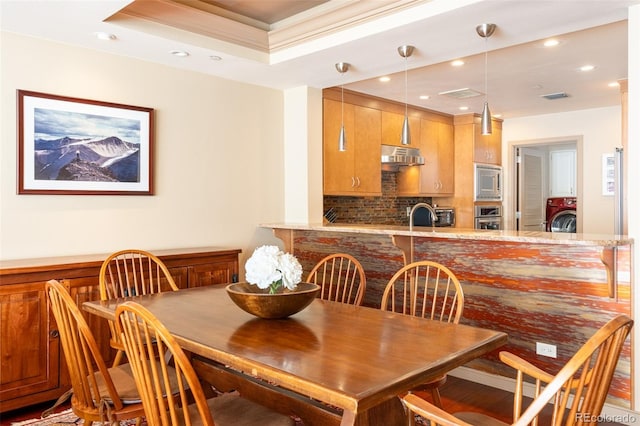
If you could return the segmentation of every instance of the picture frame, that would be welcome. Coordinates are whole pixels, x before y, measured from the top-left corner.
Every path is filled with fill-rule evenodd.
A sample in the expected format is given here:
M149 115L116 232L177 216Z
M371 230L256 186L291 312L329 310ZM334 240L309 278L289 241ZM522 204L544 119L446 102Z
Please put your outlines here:
M18 194L99 195L153 195L154 111L150 108L55 95L23 90L17 90L18 103Z

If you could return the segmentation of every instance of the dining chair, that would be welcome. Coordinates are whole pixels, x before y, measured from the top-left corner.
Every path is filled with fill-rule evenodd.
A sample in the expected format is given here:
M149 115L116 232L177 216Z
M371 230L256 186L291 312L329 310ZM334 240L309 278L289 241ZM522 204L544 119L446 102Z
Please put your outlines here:
M335 253L327 256L320 260L313 268L307 277L306 282L314 283L320 285L321 289L318 297L324 300L328 300L355 305L361 305L366 288L366 278L364 270L360 262L354 257L345 253Z
M406 265L394 274L386 286L381 301L381 310L394 312L445 322L458 324L464 309L464 295L462 287L458 279L450 269L443 265L432 261L417 261ZM446 374L414 388L410 392L430 392L434 402L438 407L442 407L439 389L446 381Z
M94 422L117 422L121 420L140 418L145 414L129 364L108 368L103 358L93 335L85 319L65 287L56 280L51 280L46 283L46 288L56 323L72 386L71 406L74 413L84 420L85 425L90 425Z
M141 396L147 422L149 426L170 426L182 424L227 426L225 425L242 426L260 425L269 426L290 426L295 424L292 419L239 396L235 393L225 393L207 400L201 384L188 357L167 329L148 309L131 300L118 306L116 310L116 323L118 331L123 337L123 342L127 356L132 366L133 376ZM177 372L180 391L178 395L170 395L164 399L157 394L167 388L166 373L164 367L159 369L150 361L162 356L166 353L170 353ZM185 391L190 389L190 395Z
M633 321L627 315L619 315L602 326L576 353L554 377L521 358L508 352L501 352L500 357L503 362L517 370L513 412L513 425L522 426L531 424L537 425L541 411L553 400L550 422L553 426L595 423L595 419L599 417L611 383L622 347L633 325ZM485 424L500 425L506 424L484 414L467 412L452 415L414 394L408 394L403 397L403 402L410 411L430 421L432 425L465 426ZM532 401L523 413L523 386L526 376L535 380L535 393Z
M149 252L137 249L128 249L115 252L108 256L102 263L99 275L100 300L109 300L117 298L124 298L132 296L158 293L164 291L177 291L178 287L165 264L157 257ZM111 334L110 346L117 350L113 366L117 366L121 362L124 351L123 345L112 321L108 321Z

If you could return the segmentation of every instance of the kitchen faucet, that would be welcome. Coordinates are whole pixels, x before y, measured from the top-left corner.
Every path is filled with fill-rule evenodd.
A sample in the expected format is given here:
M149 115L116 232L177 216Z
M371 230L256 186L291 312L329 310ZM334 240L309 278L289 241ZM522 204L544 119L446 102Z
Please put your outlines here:
M414 214L416 209L419 208L425 208L429 210L431 214L432 220L432 231L435 231L435 222L437 221L437 217L436 213L434 209L430 204L426 203L417 203L411 208L410 213L410 217L409 230L411 231L413 230Z

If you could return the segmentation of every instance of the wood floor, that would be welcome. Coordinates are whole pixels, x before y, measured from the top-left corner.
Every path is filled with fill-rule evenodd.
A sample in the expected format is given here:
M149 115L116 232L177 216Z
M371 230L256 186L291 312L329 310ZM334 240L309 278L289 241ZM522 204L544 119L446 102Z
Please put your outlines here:
M444 407L449 412L471 411L484 413L510 424L511 423L513 398L511 393L476 383L449 376L447 381L441 389L441 394ZM11 423L39 417L42 411L49 408L52 404L41 404L36 406L23 409L12 412L0 414L0 426L9 426ZM59 407L56 412L70 408L69 402ZM622 426L616 423L600 423L600 425ZM549 424L541 418L540 425Z

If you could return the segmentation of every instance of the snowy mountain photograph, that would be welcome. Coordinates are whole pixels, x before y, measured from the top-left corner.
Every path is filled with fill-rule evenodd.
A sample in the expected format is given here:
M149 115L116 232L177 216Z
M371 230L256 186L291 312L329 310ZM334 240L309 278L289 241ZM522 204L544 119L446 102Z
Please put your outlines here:
M152 109L135 107L130 111L126 106L41 94L30 96L34 92L21 92L19 99L22 125L19 145L21 161L21 180L19 189L63 190L96 191L116 192L127 191L150 193L151 155L151 139Z

